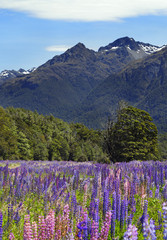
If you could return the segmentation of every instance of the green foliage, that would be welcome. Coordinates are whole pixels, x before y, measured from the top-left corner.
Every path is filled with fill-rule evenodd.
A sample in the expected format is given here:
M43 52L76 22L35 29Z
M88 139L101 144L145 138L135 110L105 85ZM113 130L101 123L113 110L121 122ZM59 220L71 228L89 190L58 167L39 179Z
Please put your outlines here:
M4 160L4 159L8 159L15 158L17 154L17 147L16 130L15 125L13 121L12 120L2 107L0 107L0 158Z
M157 129L154 123L152 123L152 119L146 111L142 110L129 106L119 110L117 116L117 122L110 122L106 131L105 138L105 145L107 149L111 159L115 162L121 161L140 160L155 159L158 157L157 140Z
M167 133L163 133L165 134L160 134L158 137L158 146L160 157L160 159L162 159L166 160L167 158Z
M29 141L26 136L23 132L20 132L19 131L17 140L18 144L18 149L19 159L24 159L24 160L28 159L32 159L32 153L30 147Z
M82 124L77 123L73 123L69 124L63 121L52 116L44 116L37 113L36 111L34 112L20 108L19 108L10 107L6 109L0 108L0 159L8 159L41 160L57 160L86 161L91 161L106 162L107 156L103 151L101 144L102 140L102 136L101 132L90 129L86 127Z
M69 124L52 116L44 116L28 110L10 107L6 109L0 108L0 159L15 159L38 160L59 160L78 161L82 162L89 161L95 162L110 163L110 160L115 161L128 161L134 159L154 159L158 156L157 145L157 130L151 119L150 115L146 112L133 107L124 107L118 111L117 121L115 123L110 121L106 131L99 131L87 128L87 127L80 123L73 123ZM159 135L159 150L161 158L164 159L167 155L166 135Z

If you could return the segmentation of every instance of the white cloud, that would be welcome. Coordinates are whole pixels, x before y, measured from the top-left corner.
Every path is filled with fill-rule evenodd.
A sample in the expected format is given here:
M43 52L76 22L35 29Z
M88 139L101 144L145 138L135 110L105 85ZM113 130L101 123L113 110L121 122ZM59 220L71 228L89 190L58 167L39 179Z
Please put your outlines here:
M46 50L50 52L64 52L71 47L63 45L52 45L54 46L50 46L46 47Z
M40 18L60 20L65 20L96 21L104 21L109 20L114 21L119 20L123 18L144 15L152 14L156 15L163 14L167 14L167 0L106 0L0 0L0 8L6 9L10 9L18 11L25 12L33 16Z

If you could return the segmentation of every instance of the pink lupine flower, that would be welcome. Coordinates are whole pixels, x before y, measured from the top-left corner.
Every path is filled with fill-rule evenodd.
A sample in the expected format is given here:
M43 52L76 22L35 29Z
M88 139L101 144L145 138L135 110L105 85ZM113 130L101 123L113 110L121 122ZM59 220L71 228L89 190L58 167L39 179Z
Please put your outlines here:
M9 238L9 240L14 240L15 238L13 233L10 233Z
M61 240L61 230L57 230L59 231L56 231L55 238L55 240Z
M92 225L92 231L90 240L97 240L98 238L98 234L99 236L98 231L98 223L93 220Z
M32 228L30 222L30 216L29 215L25 215L24 225L24 229L23 238L25 240L32 240L33 239L32 234Z
M50 210L48 216L47 214L46 220L47 232L46 230L47 239L52 239L54 237L55 229L55 212L52 210Z
M62 216L60 215L56 217L55 220L55 240L61 240L62 239L61 235L62 237L62 229L63 225Z
M125 183L124 183L125 197L128 198L129 190L130 185L127 179Z
M105 220L102 227L99 238L97 239L100 240L107 240L108 239L108 235L110 227L111 221L111 215L112 215L111 211L108 211L106 214Z
M32 226L33 236L33 240L38 240L37 226L37 223L36 222L32 222Z
M88 187L87 182L84 186L84 196L83 205L86 206L88 193Z
M46 234L46 225L45 220L43 216L39 216L38 233L39 231L38 236L38 240L43 240L47 239Z
M69 212L70 214L69 206L67 203L64 207L64 209L62 219L62 237L66 237L66 236L70 229L70 225Z

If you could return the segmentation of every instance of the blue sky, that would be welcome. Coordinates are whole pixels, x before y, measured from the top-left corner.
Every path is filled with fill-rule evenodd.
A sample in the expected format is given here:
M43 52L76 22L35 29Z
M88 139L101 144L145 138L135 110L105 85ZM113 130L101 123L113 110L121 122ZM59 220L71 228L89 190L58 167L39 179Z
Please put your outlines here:
M139 0L122 0L73 0L0 0L0 72L5 69L13 69L17 70L21 68L27 69L41 65L54 56L60 54L69 48L80 42L84 43L86 47L96 50L100 47L110 43L121 37L128 36L134 38L135 40L160 46L167 44L167 0L161 0L157 1L153 0Z

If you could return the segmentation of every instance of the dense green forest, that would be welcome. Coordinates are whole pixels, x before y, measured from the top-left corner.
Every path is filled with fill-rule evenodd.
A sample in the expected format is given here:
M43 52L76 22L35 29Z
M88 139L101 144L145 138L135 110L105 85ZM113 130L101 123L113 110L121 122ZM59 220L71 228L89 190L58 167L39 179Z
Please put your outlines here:
M82 124L77 123L73 123L69 124L63 121L52 116L47 116L39 115L38 113L23 109L10 107L4 110L1 106L0 111L0 159L14 159L37 160L61 160L84 161L99 161L99 162L108 160L107 156L102 149L102 133L93 129L89 129Z
M38 114L36 111L34 112L20 108L9 107L5 109L0 106L0 159L4 160L9 159L15 160L19 159L28 160L46 160L87 161L92 161L108 163L111 161L119 161L119 155L112 155L110 151L114 149L114 152L120 152L122 154L120 159L121 161L126 160L139 159L143 160L150 159L167 159L167 133L158 136L158 149L157 146L157 131L155 126L151 121L149 114L145 114L147 119L144 124L149 122L149 126L152 126L154 130L150 130L153 137L150 142L151 146L149 154L146 153L144 157L142 157L143 151L148 150L148 146L144 147L148 139L145 139L145 142L142 146L143 137L137 129L135 133L138 138L132 137L133 130L126 127L130 125L125 124L124 131L122 127L122 120L120 120L120 116L127 116L127 122L132 118L128 117L130 110L136 116L141 113L138 109L131 107L126 110L126 112L119 113L117 122L105 130L101 131L90 129L79 123L68 123L52 116L46 116ZM145 131L141 123L140 119L135 120L133 124L138 124L133 127L140 130ZM130 155L132 151L127 152L128 147L133 147L134 151L133 156ZM131 131L131 136L127 140L126 136L128 131ZM122 139L121 147L119 139ZM120 135L122 130L122 134L123 138ZM120 125L121 129L117 129Z

